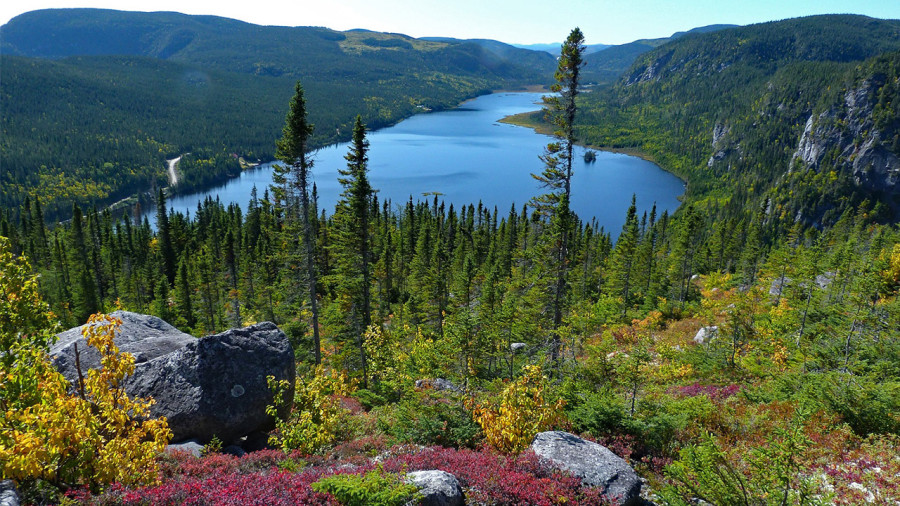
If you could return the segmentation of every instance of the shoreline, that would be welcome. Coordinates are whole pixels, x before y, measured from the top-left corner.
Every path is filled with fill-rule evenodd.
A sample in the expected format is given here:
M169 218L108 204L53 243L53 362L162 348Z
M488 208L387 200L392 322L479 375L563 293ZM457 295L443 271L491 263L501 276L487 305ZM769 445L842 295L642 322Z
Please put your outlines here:
M684 185L686 193L688 186L688 181L681 176L674 172L665 168L656 158L649 154L636 148L621 148L597 145L580 142L576 142L575 144L584 148L594 150L627 155L636 157L654 164L664 171L678 178ZM531 129L540 134L544 135L553 136L553 131L546 123L539 123L532 120L532 115L541 112L541 110L527 112L510 115L497 120L500 123L512 125ZM683 201L683 195L678 199Z

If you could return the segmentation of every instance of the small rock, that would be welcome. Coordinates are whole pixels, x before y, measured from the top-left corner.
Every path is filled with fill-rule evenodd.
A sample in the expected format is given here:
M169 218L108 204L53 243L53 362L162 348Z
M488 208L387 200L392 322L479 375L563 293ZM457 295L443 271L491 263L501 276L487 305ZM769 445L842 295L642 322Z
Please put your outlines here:
M457 478L453 475L447 472L439 470L412 471L406 475L405 481L418 487L423 497L420 504L424 506L461 506L465 504L463 492Z
M828 272L816 276L815 282L820 289L824 289L828 287L833 281L835 276L835 272Z
M770 287L769 294L772 296L778 296L784 293L783 292L785 287L792 282L791 278L785 276L781 276L774 279Z
M20 501L15 484L12 480L2 480L0 483L0 506L20 506Z
M249 434L241 440L240 445L245 452L254 452L269 448L269 437L267 432L260 431Z
M701 327L692 340L699 345L701 345L718 337L718 326Z
M203 455L204 446L198 440L191 440L181 443L168 445L165 449L166 453L181 452L185 452L199 458Z
M458 393L462 393L463 390L450 381L442 378L436 378L434 379L420 379L415 382L415 387L418 389L430 388L436 391L450 391Z
M563 431L540 432L535 438L531 446L532 450L541 458L547 459L559 467L568 471L581 479L584 485L602 488L601 497L605 500L626 506L639 504L642 481L632 468L625 461L603 446L583 439Z
M510 347L510 351L515 352L526 348L528 344L524 343L516 342L518 343L511 343Z

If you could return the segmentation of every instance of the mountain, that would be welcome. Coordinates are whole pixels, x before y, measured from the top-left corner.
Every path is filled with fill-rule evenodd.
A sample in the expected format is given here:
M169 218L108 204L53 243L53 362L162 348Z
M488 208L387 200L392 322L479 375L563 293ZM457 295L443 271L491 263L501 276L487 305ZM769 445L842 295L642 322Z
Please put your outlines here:
M529 50L546 52L554 56L558 55L560 51L561 43L551 43L549 44L512 44L516 47ZM587 55L601 51L602 51L612 46L611 45L605 44L591 44L585 46L584 54Z
M582 138L598 145L638 149L657 159L664 167L688 179L688 198L714 209L731 206L733 213L762 208L769 217L788 226L795 221L821 226L833 223L846 211L862 206L885 221L900 217L900 141L898 137L897 79L900 74L900 21L845 15L829 15L786 20L681 37L642 54L611 89L586 95L580 127Z
M671 37L652 39L641 39L625 44L609 46L601 52L588 53L585 59L584 75L586 79L602 82L611 82L616 80L633 64L637 57L673 40L689 35L707 33L735 27L738 25L717 24L692 29L686 32L676 32Z
M170 12L145 13L95 9L49 9L22 14L0 28L0 103L2 107L0 153L4 170L1 176L0 208L17 209L27 195L40 197L50 216L65 216L73 201L83 205L108 203L166 183L165 158L188 152L206 152L203 173L185 174L181 192L236 174L235 157L271 160L295 82L300 79L305 87L312 121L317 125L312 144L317 147L348 138L355 115L360 113L370 129L383 127L420 111L453 107L461 101L493 89L546 82L556 63L551 56L490 41L423 40L401 35L358 30L339 32L323 28L260 26L215 16L192 16Z

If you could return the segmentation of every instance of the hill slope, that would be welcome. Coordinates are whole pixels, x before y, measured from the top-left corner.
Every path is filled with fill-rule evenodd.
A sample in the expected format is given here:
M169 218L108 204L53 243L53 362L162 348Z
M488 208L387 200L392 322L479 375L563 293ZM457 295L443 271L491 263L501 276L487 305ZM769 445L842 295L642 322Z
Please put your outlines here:
M602 51L586 54L584 73L587 79L599 82L614 82L633 64L638 57L666 43L687 35L702 34L735 27L737 25L727 25L719 24L700 27L684 32L676 32L670 37L654 39L642 39L624 44L610 46Z
M741 209L770 201L767 212L788 222L798 219L817 224L834 222L843 211L867 200L887 219L895 217L900 209L896 136L896 82L900 45L900 21L838 15L793 19L685 37L663 45L639 58L611 90L586 96L581 129L582 138L599 145L638 149L658 159L665 167L689 179L689 197Z
M42 198L50 216L65 215L73 200L83 205L107 203L165 183L165 158L189 151L204 151L209 161L203 174L187 174L181 191L236 173L232 154L271 160L294 84L299 78L307 90L311 116L317 127L313 142L318 146L348 138L354 116L360 113L371 129L388 125L422 110L446 108L491 89L544 82L555 64L552 56L495 43L489 45L460 41L431 41L368 31L338 32L322 28L263 27L229 19L173 13L140 13L93 9L55 9L25 13L0 28L3 76L0 86L0 104L3 110L0 156L4 167L0 207L16 209L27 196Z

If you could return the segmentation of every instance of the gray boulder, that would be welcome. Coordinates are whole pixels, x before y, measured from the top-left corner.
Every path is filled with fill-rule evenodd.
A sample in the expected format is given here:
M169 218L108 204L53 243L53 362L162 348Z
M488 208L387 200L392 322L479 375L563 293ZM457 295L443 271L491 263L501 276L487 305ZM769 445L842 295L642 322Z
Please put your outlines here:
M266 431L274 428L274 421L265 411L266 406L272 404L272 396L265 378L270 375L289 382L291 389L285 397L292 400L295 372L294 353L285 335L273 323L265 322L241 329L233 329L219 334L196 339L179 332L158 319L130 313L114 313L125 321L129 320L135 325L121 326L116 342L123 351L134 350L142 357L133 374L125 380L125 390L132 397L152 397L156 402L151 408L152 417L166 416L175 442L193 439L206 443L216 436L226 444L255 431ZM70 345L59 349L55 359L57 366L71 383L76 384L78 376L74 366L74 339L68 338ZM97 363L86 361L85 346L78 345L82 371ZM145 346L140 341L149 341Z
M642 481L632 468L622 459L603 446L583 439L569 433L560 431L540 432L535 438L531 446L532 450L541 458L549 460L558 467L568 471L581 479L584 485L602 488L602 497L617 504L630 505L639 504Z
M2 480L0 483L0 506L20 506L20 501L15 484L12 480Z
M786 286L792 283L792 278L785 276L779 276L772 281L769 291L769 294L774 297L781 296L784 292Z
M458 393L462 393L462 389L449 380L441 378L437 378L433 379L420 379L415 382L415 388L422 389L430 388L436 391L449 391Z
M465 503L462 489L457 479L453 474L439 470L427 470L407 473L405 482L416 486L423 497L420 503L423 506L463 506Z
M510 347L510 351L512 352L516 352L520 350L523 350L528 347L526 343L517 342L515 343L511 343Z
M136 364L144 363L182 348L189 343L196 341L194 337L179 330L157 317L124 311L117 311L110 314L123 322L114 341L119 350L134 355ZM65 331L57 335L58 341L50 348L56 368L74 385L78 377L76 367L76 348L82 372L99 367L100 363L99 353L95 348L88 346L81 333L85 326L80 326Z
M701 327L692 340L699 345L701 345L718 337L718 326Z
M181 443L167 445L166 450L165 448L166 453L181 452L188 453L198 458L202 456L204 452L205 446L195 439Z

